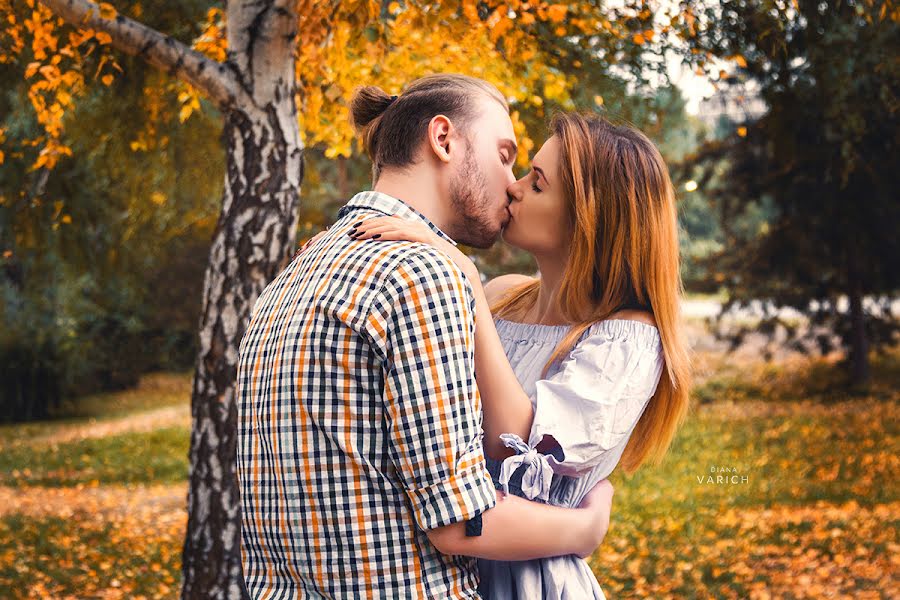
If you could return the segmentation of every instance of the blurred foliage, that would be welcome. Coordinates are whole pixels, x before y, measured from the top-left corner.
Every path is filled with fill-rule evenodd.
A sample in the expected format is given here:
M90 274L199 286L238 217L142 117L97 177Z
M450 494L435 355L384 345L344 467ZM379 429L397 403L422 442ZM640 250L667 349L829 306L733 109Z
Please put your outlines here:
M577 88L583 72L598 62L614 68L634 82L663 71L662 61L644 60L652 53L660 55L673 15L654 12L646 0L629 0L612 4L596 0L562 0L558 2L485 1L465 0L457 3L356 0L341 2L295 1L298 34L295 58L300 132L307 145L323 144L328 157L352 155L355 136L349 122L349 100L361 81L395 91L414 78L433 72L464 72L494 82L515 106L512 116L524 150L531 149L530 132L517 121L519 107L540 110L544 103L551 100L571 108L570 91ZM65 119L97 80L109 87L124 71L111 47L112 36L105 31L69 26L40 2L0 0L0 17L6 26L0 37L0 64L21 63L29 102L39 127L28 137L8 141L5 146L28 159L30 170L50 169L74 152L65 139ZM228 12L217 2L191 2L175 7L132 0L116 4L98 3L100 19L110 21L128 17L178 39L220 64L228 60ZM199 110L201 91L173 80L164 87L178 91L178 118L183 121ZM165 19L173 14L184 18L176 23Z
M900 136L900 62L900 10L890 1L849 0L783 3L766 0L726 0L701 4L683 3L681 30L689 49L687 58L699 68L714 69L728 60L715 79L721 89L759 95L767 109L759 118L730 123L728 135L710 141L684 162L688 177L695 179L718 214L722 245L704 264L710 288L725 285L731 297L726 309L761 301L765 319L756 325L774 333L787 331L793 343L810 337L828 351L830 337L821 335L821 326L838 333L848 353L853 382L867 380L869 349L898 343L900 331L890 306L900 285L900 270L892 257L900 256L896 224L900 222L899 183L896 159ZM811 317L810 326L794 327L780 316L780 307L792 307Z
M125 57L123 74L108 86L92 86L66 121L65 139L78 158L63 160L52 170L28 171L28 156L10 153L0 168L0 268L0 354L0 420L48 417L61 399L104 389L118 389L135 384L139 374L155 368L182 369L190 366L196 352L196 329L207 250L221 192L224 159L217 139L222 125L212 109L183 124L175 118L159 120L159 113L178 114L178 100L174 94L153 95L165 77L139 60ZM26 108L28 88L18 63L0 63L2 123L8 138L27 139L41 128L34 114ZM151 24L177 29L199 18L188 5L178 5L148 15Z

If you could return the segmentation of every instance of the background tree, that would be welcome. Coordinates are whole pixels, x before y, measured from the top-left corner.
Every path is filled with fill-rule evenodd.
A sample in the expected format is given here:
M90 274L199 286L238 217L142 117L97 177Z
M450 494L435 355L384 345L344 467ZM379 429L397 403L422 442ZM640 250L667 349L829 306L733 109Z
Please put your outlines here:
M896 228L900 215L896 161L900 131L898 117L900 90L900 11L893 1L726 1L701 5L682 3L680 29L689 49L688 60L710 70L728 60L734 69L722 69L715 78L720 86L757 90L768 110L758 119L732 123L729 136L708 142L686 165L719 212L725 245L709 262L709 275L727 286L731 305L762 301L771 306L762 326L771 331L781 323L793 339L812 336L826 350L829 339L821 326L838 333L848 351L851 382L864 383L869 377L869 347L897 342L897 323L889 308L900 284L900 271L892 258L900 253ZM810 316L811 326L802 330L778 318L778 307L792 307Z

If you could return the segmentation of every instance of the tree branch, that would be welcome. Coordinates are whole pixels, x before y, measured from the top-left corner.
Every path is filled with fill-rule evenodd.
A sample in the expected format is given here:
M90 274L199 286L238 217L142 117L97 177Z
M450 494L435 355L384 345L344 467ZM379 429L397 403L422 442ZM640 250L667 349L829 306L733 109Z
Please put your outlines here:
M89 28L109 34L114 47L128 54L141 57L150 64L186 82L201 91L221 108L235 103L239 96L245 96L233 72L223 64L210 59L173 38L119 14L114 19L105 19L100 16L100 7L90 0L39 0L44 5L69 24L81 28Z

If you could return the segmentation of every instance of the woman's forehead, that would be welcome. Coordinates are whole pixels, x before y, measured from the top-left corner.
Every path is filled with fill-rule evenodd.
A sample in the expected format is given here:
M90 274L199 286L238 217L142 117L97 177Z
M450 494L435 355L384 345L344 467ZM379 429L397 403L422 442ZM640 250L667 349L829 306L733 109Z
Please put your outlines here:
M559 154L559 139L554 135L547 139L540 149L532 158L532 164L546 169L553 166L557 163Z

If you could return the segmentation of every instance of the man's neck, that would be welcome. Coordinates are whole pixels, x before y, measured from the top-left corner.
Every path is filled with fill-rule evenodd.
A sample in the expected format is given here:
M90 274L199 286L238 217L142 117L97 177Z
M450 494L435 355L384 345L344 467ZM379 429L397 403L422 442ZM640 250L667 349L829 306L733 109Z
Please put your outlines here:
M383 172L372 189L398 199L417 210L441 230L449 233L452 229L451 225L453 220L449 204L441 195L439 181L432 173L423 173L418 168L410 172Z

